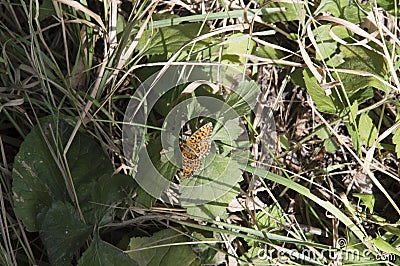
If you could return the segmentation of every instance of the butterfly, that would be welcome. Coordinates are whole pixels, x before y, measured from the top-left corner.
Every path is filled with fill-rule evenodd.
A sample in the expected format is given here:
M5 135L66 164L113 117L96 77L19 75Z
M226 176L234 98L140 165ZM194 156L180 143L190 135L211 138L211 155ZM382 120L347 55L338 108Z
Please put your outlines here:
M212 123L210 122L201 127L189 137L189 139L185 142L180 142L180 146L182 155L182 172L184 177L188 178L192 176L194 172L201 168L201 163L200 159L208 155L211 145L211 135L213 128Z

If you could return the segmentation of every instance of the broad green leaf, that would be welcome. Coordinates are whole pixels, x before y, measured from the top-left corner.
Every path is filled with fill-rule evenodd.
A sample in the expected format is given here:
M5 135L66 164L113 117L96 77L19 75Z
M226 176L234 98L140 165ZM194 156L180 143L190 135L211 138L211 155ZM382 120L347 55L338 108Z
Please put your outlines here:
M372 215L373 211L373 210L375 202L375 196L372 194L371 194L353 193L353 195L361 200L361 203L359 204L366 206L368 210L369 210Z
M323 145L324 145L325 148L328 153L333 154L337 151L338 147L338 145L336 141L332 138L329 138L325 140Z
M303 75L304 69L300 68L296 68L294 71L289 74L293 83L296 85L301 86L299 87L305 88L306 86L304 79L304 73Z
M386 92L391 89L376 77L378 77L385 81L385 76L387 72L387 66L384 59L382 55L380 55L373 51L367 50L366 48L357 46L346 46L340 45L341 54L343 55L345 62L339 66L339 68L353 70L351 71L357 70L367 72L372 74L376 76L361 76L354 74L339 73L340 78L346 91L350 97L355 93L361 89L371 86L379 89Z
M209 28L205 26L200 23L189 23L187 24L177 25L169 27L160 28L152 30L145 30L138 43L137 50L141 51L143 55L152 55L159 54L170 55L176 52L186 43L203 34L209 32ZM210 40L202 40L197 42L195 47L200 48L206 47L210 44Z
M221 219L226 219L228 215L226 210L228 206L229 202L236 198L240 191L240 187L238 183L237 183L221 197L210 202L204 204L192 206L188 206L186 209L188 214L190 215L207 219L214 219L219 216ZM222 188L225 189L227 188Z
M74 207L71 204L58 201L53 203L46 213L42 215L40 219L41 221L40 235L48 254L49 259L52 265L71 265L71 261L74 253L82 246L92 231L92 227L83 223Z
M244 133L245 129L240 125L240 121L238 117L237 119L234 119L226 121L223 125L219 123L214 126L213 134L212 136L212 140L217 140L221 142L222 143L227 144L232 146L234 145L234 141L238 139L240 135Z
M378 5L383 9L390 12L394 14L396 9L395 6L395 4L396 2L398 6L398 2L397 2L393 0L377 0ZM397 6L397 16L399 13L399 9Z
M349 116L349 120L351 123L355 123L357 115L358 109L359 103L358 105L358 100L355 100L350 108Z
M265 22L271 23L289 21L299 20L300 14L304 13L305 11L304 2L280 2L276 3L272 2L274 3L268 4L268 8L283 8L281 12L270 12L267 8L266 11L262 17Z
M73 194L76 194L87 224L95 224L108 212L108 208L102 207L95 203L111 204L120 200L125 196L118 192L121 186L125 186L126 191L130 191L134 183L119 175L112 177L113 168L109 159L94 139L78 131L67 153L67 165L69 170L65 172L70 174L74 185L75 192L72 187L66 187L68 176L66 181L60 170L61 164L55 160L49 149L53 149L54 155L63 153L63 148L71 135L72 129L64 120L60 120L57 127L52 123L42 122L43 136L38 126L34 127L25 139L15 159L13 174L13 188L16 214L22 220L28 231L38 231L40 227L37 220L37 215L44 212L56 201L73 203ZM58 140L55 145L53 135Z
M319 139L320 138L322 140L328 139L331 135L330 131L325 126L321 125L321 128L320 128L315 132Z
M237 89L233 93L233 91L229 94L226 100L226 104L232 107L237 113L237 117L246 114L251 111L254 107L256 103L257 98L260 93L259 85L253 81L249 81L245 80L240 82Z
M253 54L259 57L270 59L280 59L284 57L284 55L280 50L273 48L269 46L263 46L261 47L257 47Z
M192 249L198 256L201 261L202 265L214 265L218 263L218 259L217 254L218 244L212 242L215 242L216 238L218 239L217 235L209 237L205 237L200 233L193 231L191 236L198 241L204 242L204 244L200 243L196 245L192 245Z
M378 131L372 120L368 115L367 113L362 113L359 119L358 129L359 129L360 138L366 146L371 147L378 136Z
M341 14L344 7L350 4L348 0L322 0L319 4L319 5L315 12L314 13L315 15L319 15L323 13L329 13L336 17L340 17Z
M118 174L111 176L103 176L93 188L91 197L88 203L82 204L82 210L84 210L84 207L88 208L87 211L84 211L86 218L90 211L93 216L93 220L100 225L104 225L113 221L115 210L115 205L120 203L124 200L130 199L133 190L136 186L132 177L122 174Z
M136 206L145 207L149 208L153 205L157 198L161 196L162 192L168 188L161 183L157 183L155 177L158 176L161 178L168 180L172 180L173 177L176 173L177 167L172 164L167 158L161 158L161 151L162 147L161 142L161 138L159 137L154 140L149 142L146 149L142 149L139 154L138 172L135 177L136 181L141 185L136 192L137 193L137 197L135 202ZM151 186L152 188L151 195L141 186L147 187ZM150 162L145 158L150 157Z
M184 243L191 241L189 238L182 234L171 229L166 229L153 234L151 237L135 237L130 240L128 255L136 261L140 265L152 266L167 265L200 265L200 262L195 253L191 250L190 245ZM182 243L177 246L176 243Z
M341 105L340 101L335 97L334 93L330 94L332 95L327 96L324 91L319 85L316 80L316 78L312 76L310 72L304 69L303 73L306 86L308 92L315 103L319 111L333 114L337 114Z
M54 15L56 15L56 11L55 10L52 2L50 1L43 1L41 5L40 4L39 13L39 21L42 21Z
M375 91L374 93L374 88L368 86L368 87L365 88L360 90L353 94L351 96L349 99L350 103L354 104L355 101L357 101L359 105L374 97Z
M244 64L248 59L241 55L246 54L252 54L255 47L255 43L248 34L237 33L232 35L228 37L226 41L219 45L224 45L224 50L222 56L222 63L229 64L237 64L235 63ZM237 67L240 71L244 71L245 66L240 66L242 67Z
M362 22L366 17L367 11L371 10L370 9L370 6L368 6L368 2L366 5L359 3L356 5L351 5L344 7L343 14L343 18L346 20L355 24L358 24ZM361 6L362 8L359 7Z
M240 180L242 180L242 171L237 161L231 157L223 157L217 153L215 156L209 155L202 164L206 167L190 179L181 180L181 187L180 191L181 195L181 203L183 207L189 208L190 206L194 206L192 210L188 210L188 213L198 216L216 218L214 217L224 215L228 202L234 198L239 192L237 185ZM243 156L242 160L246 161L246 157Z
M330 31L339 38L344 39L348 38L350 36L346 28L342 26L337 26L333 27L330 25L323 25L313 30L314 37L315 36L320 53L317 53L316 56L317 60L326 59L330 58L336 51L338 47L338 43L331 38Z
M96 235L91 243L90 247L85 251L79 261L79 266L89 266L96 265L113 266L113 265L117 266L121 265L132 266L139 265L135 261L131 259L128 255L114 246L102 240Z

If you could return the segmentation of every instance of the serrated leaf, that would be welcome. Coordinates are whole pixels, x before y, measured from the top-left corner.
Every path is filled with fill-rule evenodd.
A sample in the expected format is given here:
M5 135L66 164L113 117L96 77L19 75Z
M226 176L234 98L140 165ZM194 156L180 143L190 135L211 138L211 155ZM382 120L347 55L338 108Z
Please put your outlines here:
M358 130L359 128L360 139L365 143L363 144L369 147L371 147L377 138L378 136L378 131L374 124L373 123L372 119L369 117L367 113L362 113L359 119Z
M91 243L89 247L83 254L79 261L79 266L89 266L96 265L113 266L113 265L117 266L121 265L132 266L139 265L135 261L131 259L128 255L114 246L102 240L96 235Z
M83 223L74 207L70 203L55 202L41 218L41 222L40 235L47 251L49 259L52 265L70 265L73 254L83 245L85 241L92 231L92 227Z
M190 241L189 238L171 229L166 229L153 234L151 237L139 237L131 238L128 255L136 261L140 265L152 266L167 265L199 265L200 263L195 254L191 249L189 245L184 243ZM179 245L171 245L175 243L183 243Z

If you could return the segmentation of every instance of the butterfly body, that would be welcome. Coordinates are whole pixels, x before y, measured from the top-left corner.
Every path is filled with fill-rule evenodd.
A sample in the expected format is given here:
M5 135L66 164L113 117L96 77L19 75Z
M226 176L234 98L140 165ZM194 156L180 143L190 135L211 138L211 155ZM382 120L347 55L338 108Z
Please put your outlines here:
M192 176L195 171L201 169L201 163L200 159L208 155L211 145L211 135L213 127L211 121L201 127L194 133L190 137L186 142L180 142L180 146L182 154L182 162L183 176L188 178Z

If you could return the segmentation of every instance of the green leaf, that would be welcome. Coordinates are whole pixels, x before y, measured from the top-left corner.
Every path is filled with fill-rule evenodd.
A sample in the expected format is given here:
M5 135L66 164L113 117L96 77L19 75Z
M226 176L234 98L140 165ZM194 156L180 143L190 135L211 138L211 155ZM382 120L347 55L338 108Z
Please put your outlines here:
M60 170L61 164L56 161L52 153L55 155L63 153L63 148L71 135L72 129L64 120L60 120L57 127L52 123L42 123L43 136L38 126L34 127L26 137L20 148L20 150L15 159L13 173L13 189L16 215L22 220L28 231L38 231L40 227L37 221L37 214L46 211L55 201L72 202L73 194L72 187L66 187L66 182ZM78 132L77 133L67 153L68 171L71 175L77 197L82 208L88 210L84 214L89 224L93 224L97 221L94 214L97 212L94 202L103 200L93 196L93 191L98 188L99 184L97 183L99 179L105 180L111 177L113 170L110 160L104 153L102 149L93 138ZM56 144L54 141L54 135L56 139Z
M71 265L71 260L73 255L84 243L92 231L92 227L83 223L74 207L70 203L54 202L48 211L40 217L41 222L40 235L47 251L49 259L52 265Z
M326 59L330 58L334 54L338 48L338 43L331 38L330 31L338 37L342 39L346 39L350 36L346 28L342 26L338 26L332 27L332 25L322 25L312 31L315 36L320 53L317 53L316 56L317 60Z
M233 187L233 188L228 190L224 195L210 202L204 204L198 205L187 206L186 209L188 214L194 216L201 218L210 219L214 219L219 216L221 219L225 219L228 217L227 210L226 210L229 204L232 200L236 198L240 191L240 187L237 182Z
M400 159L400 127L397 127L393 132L393 134L392 141L395 146L395 151L397 155L397 159ZM399 123L400 121L400 112L398 111L396 119L396 123Z
M355 24L358 24L362 22L366 17L370 8L368 5L368 3L365 5L359 3L356 5L351 5L344 7L343 14L343 18L346 20ZM360 8L361 6L362 8L362 9Z
M348 132L351 137L354 148L359 154L361 146L360 144L361 140L360 141L360 136L358 132L357 123L355 122L348 122L350 123L345 123Z
M195 231L194 230L191 234L192 237L198 241L202 241L198 244L194 245L191 246L193 251L194 251L201 260L201 265L214 265L218 264L218 257L217 255L218 245L219 244L215 243L216 238L211 235L211 237L206 237L202 235L202 234ZM203 242L204 244L200 243Z
M315 132L319 139L320 138L322 140L328 139L331 135L330 131L326 127L322 125L321 128L320 128Z
M135 202L136 206L145 207L149 208L153 205L157 198L161 196L162 192L167 189L168 183L166 183L154 185L155 176L162 176L161 178L168 180L172 180L177 171L177 167L172 164L167 158L161 158L160 154L162 149L161 138L159 137L154 140L149 142L146 149L142 149L139 154L138 172L135 177L136 181L142 185L140 186L136 192L137 193L137 197ZM143 188L143 184L147 189L151 186L151 195ZM150 157L150 162L145 158Z
M186 43L201 35L206 33L211 30L207 27L200 23L190 23L186 24L178 25L173 26L155 29L145 30L139 41L137 46L137 50L142 51L142 55L150 55L161 54L170 55L176 52ZM196 43L195 48L203 48L209 45L210 40L201 40ZM190 49L193 46L189 46Z
M329 138L325 140L323 145L324 145L325 148L328 153L332 154L336 153L337 149L338 149L338 145L336 141L332 138Z
M128 255L136 261L140 265L152 266L167 265L200 265L200 262L195 253L191 249L189 245L184 243L190 241L190 239L184 235L177 232L171 229L166 229L153 234L151 237L136 237L131 239L129 246L129 251ZM172 245L175 243L182 243L178 245Z
M319 111L333 114L337 114L339 110L338 106L342 106L339 100L335 97L334 96L335 93L330 94L332 95L327 96L324 91L319 85L315 77L313 77L309 70L304 70L303 73L306 86L308 92L315 103Z
M329 13L333 15L331 16L339 17L341 14L343 8L349 4L349 1L347 0L322 0L319 5L314 14L317 15L324 13Z
M345 62L339 66L340 68L347 69L354 71L357 70L366 72L370 73L379 77L383 80L385 80L385 76L388 70L383 56L373 51L367 49L363 47L355 46L346 46L340 45L341 54L343 55ZM340 78L347 93L348 92L350 97L355 93L361 89L365 88L368 86L374 87L386 92L390 91L390 88L377 78L373 76L361 76L354 74L339 73Z
M372 215L375 201L375 196L372 194L371 194L353 193L353 195L361 200L361 203L359 204L366 206L368 210L369 210Z
M96 234L90 246L83 254L79 261L79 266L105 265L116 266L123 265L131 266L139 265L135 261L131 259L128 255L114 246L106 242L101 240Z
M98 184L92 188L92 194L88 203L82 204L82 209L86 215L84 216L87 217L90 210L92 216L93 221L96 221L99 225L103 225L112 222L114 215L115 209L115 205L121 202L125 199L129 199L132 192L136 187L136 185L132 177L122 174L118 174L111 176L103 176L103 178L99 180Z
M363 113L360 117L358 126L360 137L360 138L366 146L371 147L377 138L378 136L378 131L374 124L373 123L372 119L369 117L367 113Z
M377 0L378 5L383 9L390 12L394 14L396 9L395 6L395 2L398 5L398 2L393 1L395 0ZM397 14L399 14L399 9L397 6Z
M222 217L226 217L226 208L228 207L228 203L237 196L240 190L239 189L238 183L242 178L242 171L239 164L232 157L223 157L220 155L216 155L212 158L202 164L208 166L199 174L189 179L183 180L181 183L182 186L180 191L181 195L181 203L183 207L187 208L187 212L192 215L200 217L213 219L218 216Z
M381 236L377 236L376 238L371 241L376 245L376 246L378 249L384 252L391 254L395 254L398 256L400 256L400 252L393 246L391 245L380 237Z
M249 35L240 33L232 35L228 37L226 41L223 42L219 45L224 45L224 50L222 56L222 63L229 64L233 64L237 63L244 64L249 59L240 55L245 54L252 54L255 47L255 41L253 41ZM245 65L240 67L234 67L240 70L242 73L245 69Z
M300 14L304 12L305 8L304 6L304 2L281 2L277 3L272 3L268 5L268 8L278 8L276 7L282 8L282 12L268 12L267 8L266 11L263 15L262 17L264 22L270 23L299 20Z
M261 227L263 229L276 230L282 227L283 226L281 225L286 223L282 209L278 207L278 206L274 204L265 208L265 211L259 212L257 213L256 218L257 222Z
M355 101L357 101L359 105L367 101L368 100L373 98L375 93L374 88L368 86L368 87L365 88L360 90L353 94L351 96L349 99L350 102L354 104Z
M259 57L270 59L280 59L284 57L284 55L280 50L273 48L269 46L263 46L261 47L257 47L253 54Z
M245 80L240 82L237 89L229 94L226 100L226 104L232 107L237 113L237 117L244 115L251 111L254 107L258 96L260 93L259 85L255 82L253 80L249 81Z

